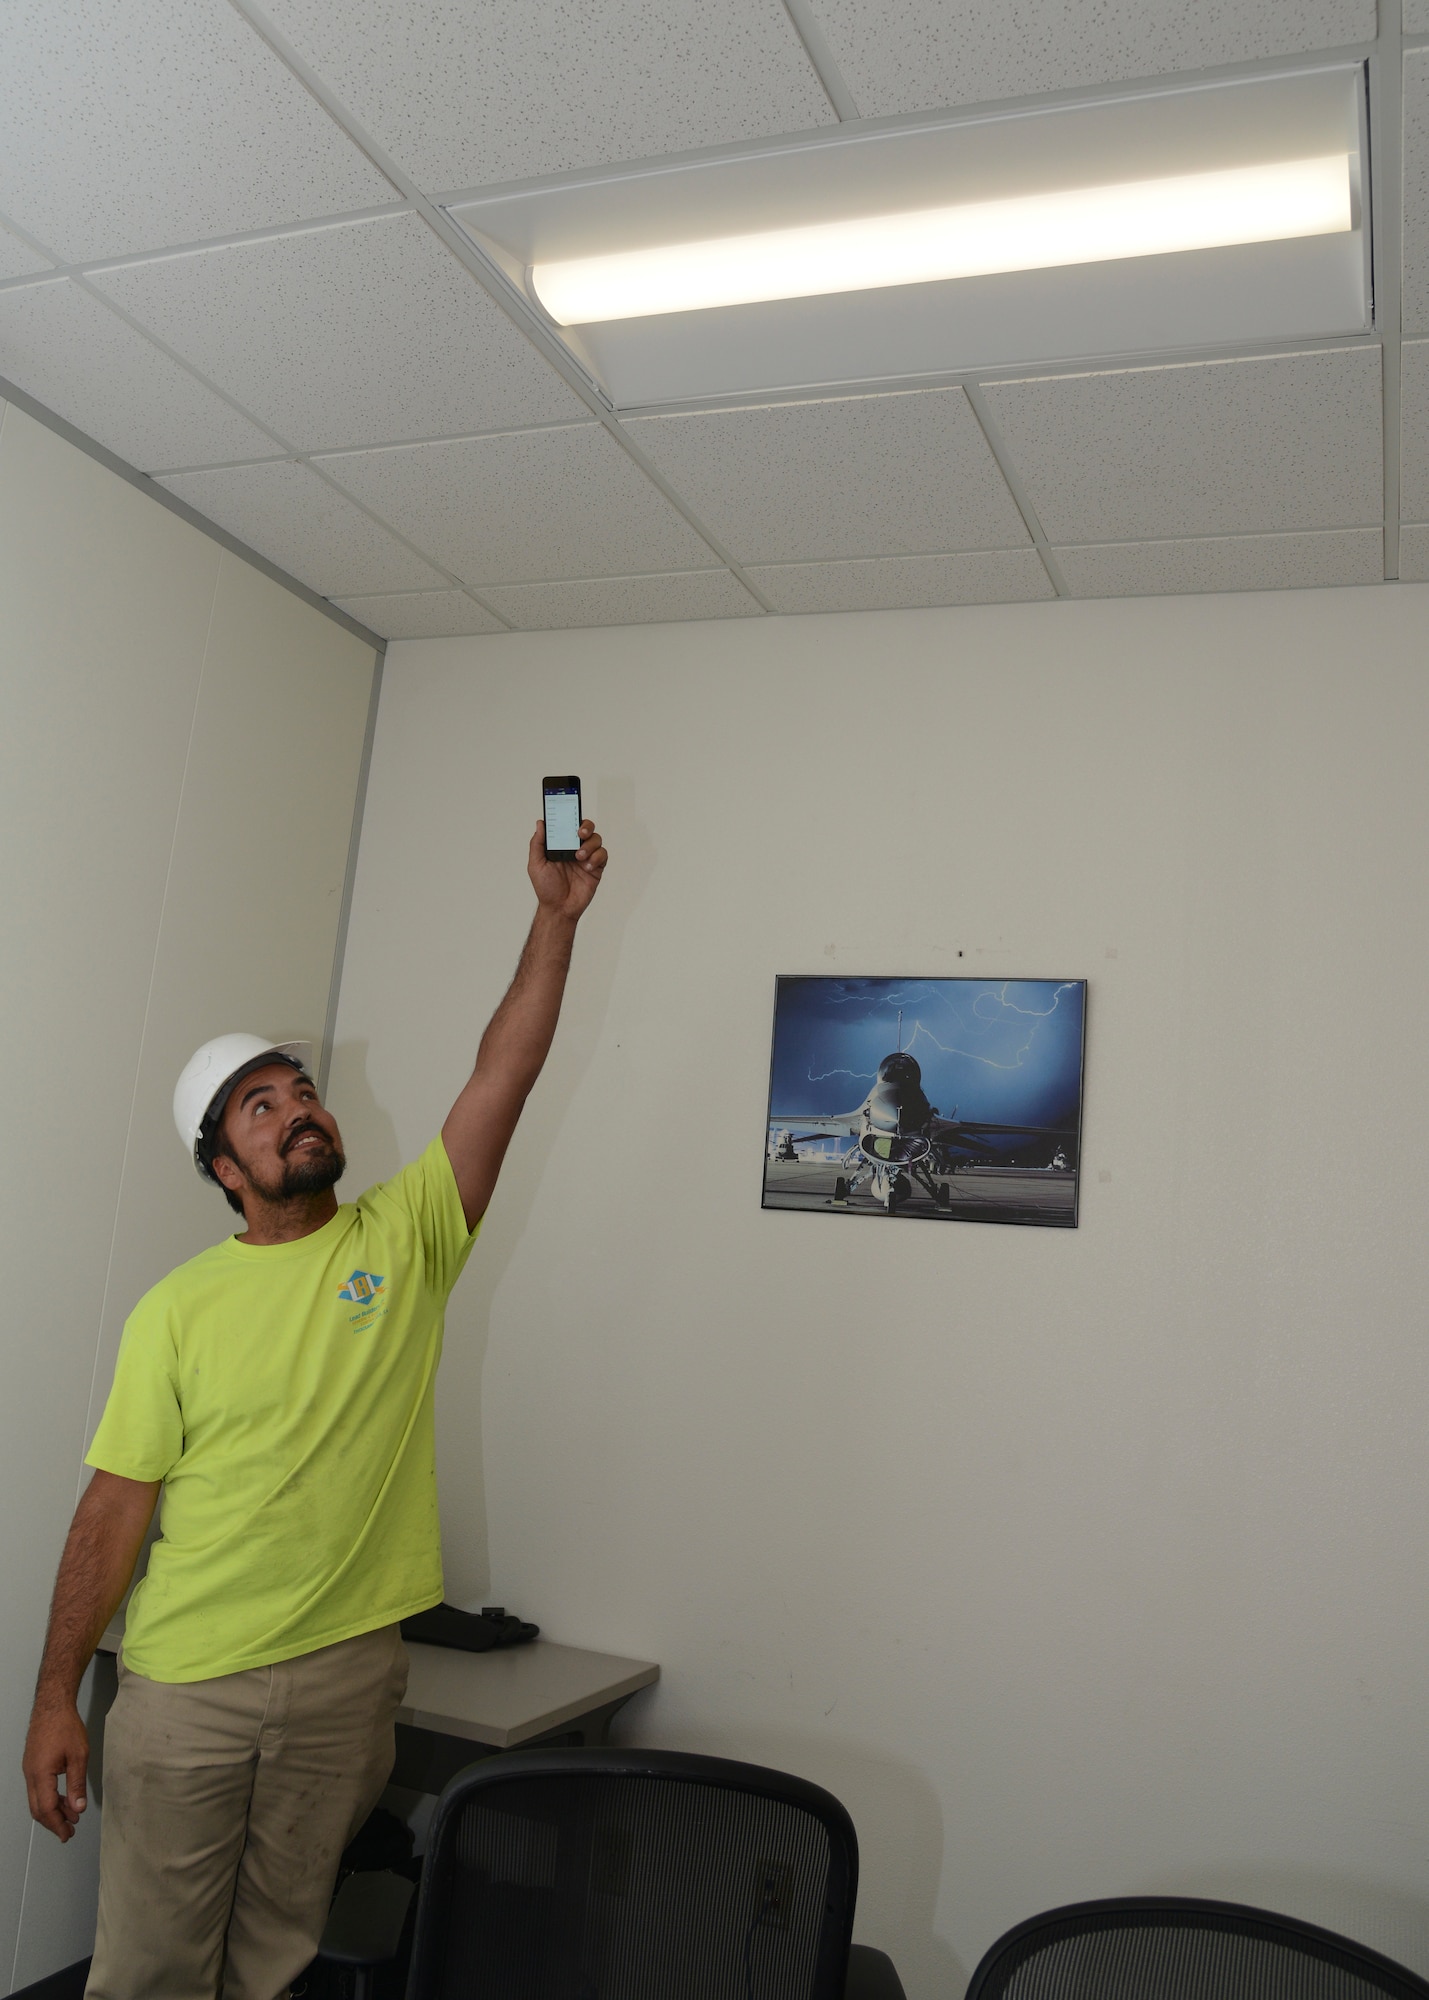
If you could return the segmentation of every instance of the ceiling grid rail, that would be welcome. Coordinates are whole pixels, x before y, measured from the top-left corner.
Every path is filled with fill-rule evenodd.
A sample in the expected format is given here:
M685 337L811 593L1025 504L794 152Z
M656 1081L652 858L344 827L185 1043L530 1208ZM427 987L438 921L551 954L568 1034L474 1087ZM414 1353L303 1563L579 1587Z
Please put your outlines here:
M441 242L535 346L638 468L767 614L773 607L728 548L699 520L680 495L670 487L618 421L611 403L501 271L365 130L253 0L229 0L232 5L346 135L398 191L410 208L431 228Z
M379 206L332 213L284 224L276 224L93 259L66 262L6 216L5 228L52 263L54 269L0 280L0 291L26 287L55 278L91 276L165 258L253 244L341 226L386 219L409 212L406 202L396 201Z
M1072 594L1056 557L1049 544L1025 485L1012 463L1011 456L999 427L988 408L979 383L971 379L962 385L973 412L1058 597L1065 598Z
M783 0L783 4L823 89L841 122L857 121L861 115L853 95L841 73L824 31L815 14L810 0Z

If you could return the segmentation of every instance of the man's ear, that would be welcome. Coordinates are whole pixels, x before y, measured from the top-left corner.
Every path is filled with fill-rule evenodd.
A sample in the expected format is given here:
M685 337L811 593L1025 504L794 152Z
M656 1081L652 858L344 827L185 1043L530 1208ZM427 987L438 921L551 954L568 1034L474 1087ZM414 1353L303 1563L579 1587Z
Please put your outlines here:
M215 1154L211 1160L212 1171L222 1186L227 1190L237 1193L241 1192L246 1183L246 1178L231 1157L225 1154Z

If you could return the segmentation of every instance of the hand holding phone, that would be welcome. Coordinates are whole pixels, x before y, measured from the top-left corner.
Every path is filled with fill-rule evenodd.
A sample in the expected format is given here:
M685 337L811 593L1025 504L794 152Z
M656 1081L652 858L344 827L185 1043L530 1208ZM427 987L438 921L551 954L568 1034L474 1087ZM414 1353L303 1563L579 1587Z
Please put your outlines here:
M548 776L543 779L543 807L546 859L553 861L573 861L579 852L582 811L580 779L573 776Z

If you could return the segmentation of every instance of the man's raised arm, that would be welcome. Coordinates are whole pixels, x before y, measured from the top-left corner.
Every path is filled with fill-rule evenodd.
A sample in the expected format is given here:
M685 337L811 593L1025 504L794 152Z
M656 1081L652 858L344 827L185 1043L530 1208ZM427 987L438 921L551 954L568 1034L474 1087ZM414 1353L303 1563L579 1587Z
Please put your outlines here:
M538 899L537 911L511 985L482 1036L473 1074L456 1101L441 1131L470 1228L474 1228L487 1209L505 1153L526 1099L544 1064L559 1016L576 926L595 894L608 857L591 821L581 822L581 844L574 862L556 862L546 859L543 827L539 822L530 846L528 872Z

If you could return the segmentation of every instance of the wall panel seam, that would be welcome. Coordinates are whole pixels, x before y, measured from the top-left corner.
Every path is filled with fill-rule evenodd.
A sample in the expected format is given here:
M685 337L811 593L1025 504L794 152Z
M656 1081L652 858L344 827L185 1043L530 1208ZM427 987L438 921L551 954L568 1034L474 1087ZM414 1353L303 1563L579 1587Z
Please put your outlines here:
M84 1426L84 1438L90 1435L122 1204L131 1150L139 1087L149 1032L157 974L184 803L189 784L191 761L202 694L207 671L224 561L234 559L221 549L215 567L213 590L195 687L188 737L175 807L169 854L154 939L150 973L135 1064L134 1079L101 1304ZM77 1503L83 1479L83 1443L75 1493Z
M325 1098L332 1057L365 807L385 665L387 642L382 640L376 651L363 744L358 768L348 853L334 946L328 1002L316 1082L320 1097Z

